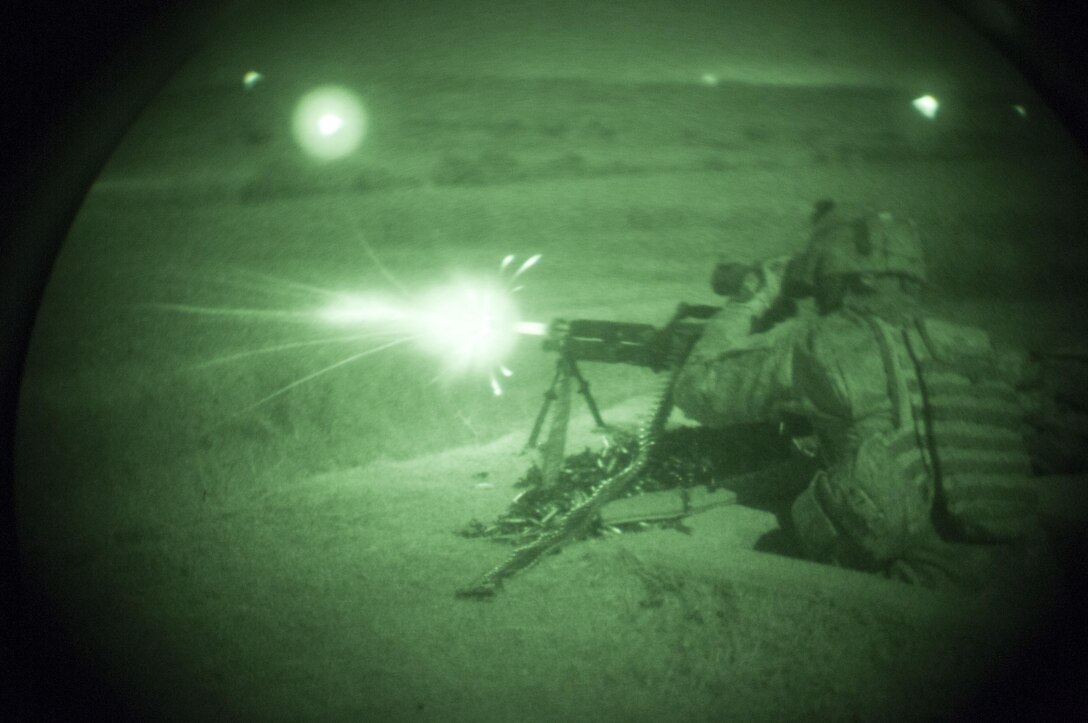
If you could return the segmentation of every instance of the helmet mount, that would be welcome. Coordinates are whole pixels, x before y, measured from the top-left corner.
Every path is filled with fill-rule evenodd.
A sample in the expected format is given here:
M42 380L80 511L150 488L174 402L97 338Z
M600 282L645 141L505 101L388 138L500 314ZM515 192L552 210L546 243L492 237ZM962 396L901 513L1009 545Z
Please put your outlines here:
M866 208L845 208L829 200L821 200L815 205L812 216L813 222L810 240L798 269L801 283L813 289L834 277L876 278L883 276L894 276L925 284L926 274L921 240L913 220L897 218L888 212L876 212Z

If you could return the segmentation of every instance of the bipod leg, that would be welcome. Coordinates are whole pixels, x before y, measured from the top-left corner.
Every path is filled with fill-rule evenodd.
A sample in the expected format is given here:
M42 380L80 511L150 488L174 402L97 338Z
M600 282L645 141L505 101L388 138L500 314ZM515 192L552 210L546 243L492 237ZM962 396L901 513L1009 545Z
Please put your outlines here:
M557 388L561 378L566 372L565 366L561 357L557 363L555 375L549 387L544 393L544 400L536 418L525 448L527 450L536 448L538 440L551 405L557 398Z
M592 416L599 430L606 429L606 425L603 419L593 396L590 391L590 386L588 382L582 375L573 358L569 360L569 372L578 382L578 391L584 398L590 410Z
M541 470L541 487L546 488L554 487L561 475L565 458L566 439L571 410L571 371L566 359L561 358L555 393L555 410L549 425L548 437L541 448L540 466Z

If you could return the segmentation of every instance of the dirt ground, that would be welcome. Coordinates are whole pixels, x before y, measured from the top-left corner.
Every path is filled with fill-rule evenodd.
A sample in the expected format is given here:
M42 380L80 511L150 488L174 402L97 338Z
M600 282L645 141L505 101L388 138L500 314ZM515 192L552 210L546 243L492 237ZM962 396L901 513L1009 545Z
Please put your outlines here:
M772 514L740 505L705 512L688 520L689 533L660 529L577 542L510 580L494 601L456 600L453 593L509 554L509 547L452 535L470 518L496 517L516 493L512 483L529 464L519 432L493 442L402 462L387 462L293 481L243 504L216 505L170 520L132 520L97 543L68 541L49 581L79 615L81 635L137 715L173 719L322 720L935 720L964 714L1046 622L1048 600L1043 589L974 599L919 588L754 550L757 540L778 526ZM604 413L618 422L633 421L646 399ZM576 418L572 443L592 440L587 413Z

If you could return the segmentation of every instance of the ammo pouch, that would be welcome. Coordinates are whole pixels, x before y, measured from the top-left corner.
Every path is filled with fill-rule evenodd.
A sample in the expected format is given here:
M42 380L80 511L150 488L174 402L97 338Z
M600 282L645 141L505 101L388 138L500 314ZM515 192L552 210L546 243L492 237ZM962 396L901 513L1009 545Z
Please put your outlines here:
M901 432L914 428L922 455L918 461L935 481L935 520L956 538L967 542L1003 542L1025 537L1036 525L1037 494L1033 484L1030 461L1023 438L1023 413L1013 387L1003 380L997 366L997 356L985 331L933 319L918 319L914 325L898 331L881 322L883 341L889 343L899 394Z

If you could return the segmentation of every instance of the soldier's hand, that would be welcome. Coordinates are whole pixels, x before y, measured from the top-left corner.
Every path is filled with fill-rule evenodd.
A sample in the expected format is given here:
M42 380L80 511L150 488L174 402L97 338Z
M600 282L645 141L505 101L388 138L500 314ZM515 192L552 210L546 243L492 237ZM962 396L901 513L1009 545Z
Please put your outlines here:
M790 256L781 256L765 260L760 267L762 282L760 286L753 296L753 300L765 307L764 309L772 307L781 292Z

